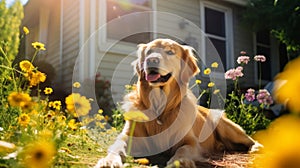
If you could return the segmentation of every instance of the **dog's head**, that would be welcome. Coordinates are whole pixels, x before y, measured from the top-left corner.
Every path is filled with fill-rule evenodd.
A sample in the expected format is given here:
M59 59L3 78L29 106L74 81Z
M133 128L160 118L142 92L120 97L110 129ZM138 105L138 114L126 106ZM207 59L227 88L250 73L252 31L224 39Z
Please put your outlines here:
M133 63L139 76L140 80L145 80L152 86L163 86L167 84L172 81L176 80L177 83L184 84L188 82L190 78L199 72L199 69L196 62L196 58L194 56L193 48L188 46L184 46L172 40L168 39L158 39L146 44L140 44L137 51L138 59Z

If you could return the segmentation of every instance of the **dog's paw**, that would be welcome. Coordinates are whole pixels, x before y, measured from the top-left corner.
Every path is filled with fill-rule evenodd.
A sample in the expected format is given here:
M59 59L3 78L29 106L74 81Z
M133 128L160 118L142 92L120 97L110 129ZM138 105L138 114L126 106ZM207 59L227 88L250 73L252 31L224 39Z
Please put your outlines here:
M256 153L257 152L264 147L263 145L257 142L255 142L255 143L251 148L249 152L250 153Z
M195 162L193 160L182 158L183 159L173 160L168 161L167 165L169 165L166 167L171 168L196 168Z
M109 154L104 158L100 159L94 167L95 168L119 168L123 167L121 156L116 154Z

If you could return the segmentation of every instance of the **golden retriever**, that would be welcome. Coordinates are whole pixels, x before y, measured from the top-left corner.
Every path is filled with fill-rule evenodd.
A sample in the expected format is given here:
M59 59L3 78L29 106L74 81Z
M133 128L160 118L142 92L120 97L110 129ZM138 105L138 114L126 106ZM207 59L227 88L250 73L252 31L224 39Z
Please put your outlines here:
M175 160L179 161L181 167L188 168L196 167L196 162L207 162L210 155L226 151L230 152L239 151L247 152L255 149L260 146L251 138L245 134L241 127L229 120L221 110L209 109L197 105L197 100L188 87L189 80L199 72L196 59L194 55L191 47L181 45L173 40L167 39L157 39L147 44L139 44L137 53L138 58L133 64L138 77L137 88L125 96L123 107L124 111L140 111L146 114L150 119L148 122L138 122L134 130L133 139L132 151L131 155L138 157L155 157L154 161L161 160L160 157L169 159L165 164L172 164ZM122 132L117 138L114 144L108 150L108 155L98 161L96 167L123 167L122 159L125 154L130 129L132 125L132 121L126 121L125 125Z

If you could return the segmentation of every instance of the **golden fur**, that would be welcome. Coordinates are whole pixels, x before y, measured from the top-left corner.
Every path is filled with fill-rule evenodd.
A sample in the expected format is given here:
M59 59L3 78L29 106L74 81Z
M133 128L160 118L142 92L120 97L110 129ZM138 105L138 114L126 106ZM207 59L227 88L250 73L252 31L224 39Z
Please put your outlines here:
M137 53L139 57L133 64L138 75L137 89L133 91L125 96L123 107L125 111L143 111L150 119L150 121L137 123L134 133L134 137L149 137L161 134L168 130L170 133L153 139L151 148L160 148L160 143L164 148L166 143L170 143L176 136L183 136L166 150L154 156L167 156L168 160L166 164L171 164L176 160L180 161L181 167L196 167L195 162L205 162L210 155L226 151L230 152L237 151L242 151L247 152L258 146L255 141L245 134L241 127L226 118L224 114L219 110L208 109L197 105L197 102L195 97L188 88L188 82L190 78L197 74L199 70L191 47L181 45L174 41L167 39L158 39L146 44L139 45ZM123 130L115 142L110 148L107 156L99 161L96 167L122 167L122 161L121 155L125 154L127 139L132 122L127 121ZM143 150L150 146L139 144L138 141L134 144L135 150ZM177 122L181 124L172 124ZM180 132L186 132L181 135Z

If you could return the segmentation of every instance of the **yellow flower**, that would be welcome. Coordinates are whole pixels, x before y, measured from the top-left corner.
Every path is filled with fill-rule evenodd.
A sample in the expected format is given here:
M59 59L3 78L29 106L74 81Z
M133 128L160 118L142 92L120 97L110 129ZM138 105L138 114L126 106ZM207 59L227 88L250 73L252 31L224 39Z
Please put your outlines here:
M82 87L80 86L82 85L78 82L74 82L73 85L73 87L78 88Z
M63 147L62 148L61 146L60 151L65 152L69 154L73 153L72 152L69 148Z
M211 69L210 68L206 68L203 73L206 75L209 75L211 73Z
M62 115L61 115L57 117L57 121L61 126L65 126L66 124L66 116Z
M26 114L25 113L21 114L18 118L18 122L21 126L25 127L29 124L30 120L30 117Z
M215 89L217 90L214 90L213 94L218 94L220 91L220 89Z
M91 106L89 100L84 96L82 96L78 93L72 93L72 94L67 97L66 96L65 102L67 107L66 107L68 111L72 113L74 116L84 116L88 114L91 109ZM76 114L77 112L77 115Z
M19 65L20 69L25 72L29 72L33 70L34 68L34 67L31 62L27 60L24 60L20 62Z
M97 122L96 125L97 126L101 128L102 129L106 128L105 127L105 123L99 122Z
M37 104L31 101L27 101L22 103L21 102L21 107L23 111L31 111L34 107L34 106Z
M215 87L215 83L213 82L209 82L208 85L209 88L213 87L214 85Z
M44 93L47 95L52 93L53 91L53 89L49 87L47 87L44 89Z
M139 111L130 111L123 114L125 120L131 120L139 122L147 121L149 120L148 116L146 116L143 112Z
M36 74L38 76L36 76L39 81L41 82L45 82L46 78L46 74L43 73L39 71L37 71Z
M51 167L53 161L55 156L56 152L55 144L51 141L47 141L43 139L44 140L39 140L39 141L28 144L24 149L23 153L24 165L27 168L46 168Z
M72 130L77 130L78 126L75 120L76 119L71 119L68 123L68 127Z
M274 97L277 102L282 104L286 104L287 108L292 112L295 112L300 113L300 98L299 94L300 90L299 85L300 87L300 57L299 57L294 60L288 63L284 69L284 71L278 75L276 77L274 91Z
M294 168L299 167L300 163L300 142L299 144L300 138L299 132L300 126L300 117L291 115L287 115L279 118L272 122L268 129L263 131L259 132L259 135L255 135L254 138L258 140L265 147L261 149L261 155L254 155L253 167L261 168L259 167L268 168Z
M24 31L25 35L28 35L30 31L29 30L25 25L23 28L23 33Z
M25 93L14 92L10 93L8 97L8 101L11 106L16 106L23 107L26 103L31 101L31 99L30 95L26 93Z
M25 77L29 80L30 84L30 86L35 86L39 84L41 82L45 82L46 78L46 74L43 73L39 71L35 72L27 72L29 73L25 74Z
M180 161L179 160L175 160L173 163L175 167L176 168L180 168Z
M35 42L31 44L33 45L32 46L37 50L46 50L44 44L39 42Z
M52 106L54 109L59 110L61 109L61 101L57 100L55 101L53 101Z
M103 112L103 109L99 109L98 112L100 114L104 113Z
M51 101L48 103L48 107L53 107L53 103L55 102Z
M49 111L48 112L45 116L46 118L50 120L51 119L53 119L51 118L55 116L55 112L51 110Z
M105 119L105 117L104 116L100 114L97 114L94 116L97 121L100 121Z
M136 90L136 85L125 85L125 89L128 91L131 91Z
M201 84L202 82L202 81L198 79L194 82L197 84Z
M39 136L45 139L51 139L53 136L53 132L47 129L45 129L39 132Z
M37 110L33 110L28 114L31 115L37 115L38 114Z
M139 159L135 159L134 162L139 164L142 165L148 165L149 164L149 160L146 158L137 158Z
M218 68L219 64L217 62L213 62L211 65L212 68Z
M111 127L111 129L114 133L115 132L118 130L114 127Z

